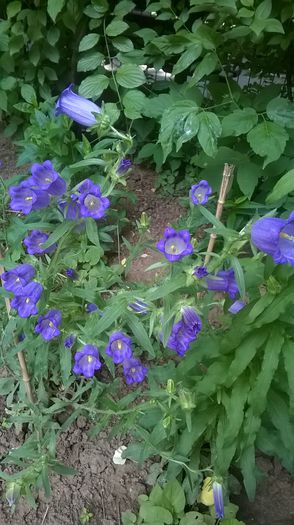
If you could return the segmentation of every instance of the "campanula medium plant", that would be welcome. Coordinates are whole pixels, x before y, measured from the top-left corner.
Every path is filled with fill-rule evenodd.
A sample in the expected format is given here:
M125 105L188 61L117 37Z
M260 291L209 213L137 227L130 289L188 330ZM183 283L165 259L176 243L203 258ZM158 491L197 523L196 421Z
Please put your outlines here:
M42 482L51 471L67 474L73 471L58 463L52 443L65 426L56 425L56 415L70 410L68 425L81 413L89 416L93 424L92 436L115 417L121 419L116 431L131 431L135 440L124 452L124 456L140 461L152 456L162 456L157 470L158 482L179 477L189 503L193 503L207 471L215 478L214 488L216 512L220 519L223 515L222 487L229 489L229 468L234 462L242 472L247 492L253 498L256 478L255 448L278 455L287 469L294 470L294 459L291 445L293 432L289 408L294 406L292 383L292 349L294 333L291 322L294 299L294 276L291 257L292 241L291 219L253 217L240 233L232 221L228 228L205 207L209 200L214 205L212 188L203 181L193 186L189 194L190 211L177 225L167 227L153 247L161 257L162 279L150 287L124 283L124 264L111 264L105 255L112 231L119 232L114 207L120 194L129 168L128 154L132 139L115 129L105 107L99 113L87 101L76 98L75 110L64 102L64 96L74 96L67 91L56 104L66 114L55 119L91 119L89 134L98 140L83 160L72 159L67 167L51 152L55 160L40 159L32 164L31 175L7 183L5 218L6 232L2 239L3 294L6 299L7 314L3 345L5 364L14 371L5 386L22 402L20 411L12 403L10 423L28 422L32 437L42 426L42 436L35 441L30 455L15 475L1 474L8 483L9 502L12 483L18 497L25 494L32 498L35 486L42 486L48 496L50 484ZM212 224L206 232L218 235L217 252L207 254L208 236L199 241L192 224L196 213ZM31 376L32 397L27 399L15 355L24 353ZM123 381L134 395L128 405L118 391ZM6 461L13 464L22 452L22 447L10 453ZM264 222L270 219L269 239L264 240ZM47 391L46 384L56 384L56 392ZM221 315L214 321L213 314L216 306ZM269 445L268 435L275 435L275 442ZM280 430L281 417L288 433ZM141 238L138 247L145 249Z

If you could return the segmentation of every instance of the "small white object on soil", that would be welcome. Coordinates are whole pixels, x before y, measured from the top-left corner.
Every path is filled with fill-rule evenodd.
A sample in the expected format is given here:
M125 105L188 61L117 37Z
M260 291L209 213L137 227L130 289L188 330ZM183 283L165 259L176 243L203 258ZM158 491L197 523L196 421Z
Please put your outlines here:
M124 465L126 461L126 459L124 458L122 458L122 454L126 449L127 447L123 445L116 450L113 456L113 463L119 465Z

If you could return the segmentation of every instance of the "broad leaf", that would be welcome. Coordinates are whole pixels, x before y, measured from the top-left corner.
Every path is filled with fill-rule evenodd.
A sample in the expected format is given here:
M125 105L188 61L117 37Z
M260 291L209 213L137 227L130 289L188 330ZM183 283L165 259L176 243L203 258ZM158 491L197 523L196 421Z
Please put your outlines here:
M98 98L101 94L108 86L110 80L106 76L98 74L99 75L94 75L86 77L81 83L79 87L79 94L86 98Z
M112 20L108 26L106 28L105 32L107 36L114 37L121 34L122 33L129 27L127 23L117 18L117 19Z
M247 196L250 199L257 185L259 180L263 175L262 168L258 165L248 161L249 162L241 163L238 167L237 176L237 180L239 187L243 194Z
M286 131L279 125L272 122L266 121L259 124L250 131L247 136L247 139L253 151L260 156L265 157L263 167L266 167L267 165L280 157L284 151L287 141L289 137Z
M183 488L177 480L171 480L164 486L163 491L163 497L162 499L164 506L169 508L172 512L176 514L180 514L184 510L185 506L185 494Z
M213 52L208 52L204 57L201 62L197 65L192 77L191 81L188 83L191 85L197 84L203 77L212 73L216 68L218 64L218 60L217 55Z
M204 111L199 114L199 124L198 139L200 144L204 151L207 155L212 157L216 155L217 151L217 138L220 137L222 131L222 127L220 122L218 118L213 112Z
M99 39L99 35L96 33L89 33L89 34L84 36L80 42L79 46L79 50L80 52L88 50L92 48L98 43Z
M180 73L186 69L200 56L202 51L202 46L200 45L194 44L186 50L181 56L173 68L173 74L176 75Z
M139 516L146 522L154 523L155 522L161 522L164 524L171 525L173 522L173 516L168 510L163 507L154 505L150 502L145 502L140 506Z
M104 57L101 53L97 52L93 52L83 57L79 60L79 61L77 65L77 71L82 72L92 71L93 70L100 66L102 62Z
M54 23L55 21L57 16L62 10L65 4L65 0L48 0L47 9L47 11Z
M276 97L269 102L266 109L267 114L269 118L278 124L290 128L294 129L294 102L284 98Z
M125 95L122 100L125 110L125 115L129 118L133 120L141 117L141 113L145 105L146 97L142 91L136 90L128 91Z
M116 75L116 79L119 85L129 89L138 87L146 82L146 78L144 73L140 67L134 64L127 63L118 68Z
M258 116L254 108L248 107L241 110L235 110L231 113L223 118L222 123L223 132L222 130L222 136L238 136L242 134L248 133L252 128L252 127L256 125L258 121Z

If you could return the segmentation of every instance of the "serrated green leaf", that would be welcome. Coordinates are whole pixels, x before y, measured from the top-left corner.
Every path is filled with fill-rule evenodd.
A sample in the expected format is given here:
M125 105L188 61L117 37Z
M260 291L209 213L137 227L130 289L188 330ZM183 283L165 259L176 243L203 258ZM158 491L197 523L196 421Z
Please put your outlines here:
M222 136L238 136L242 134L248 133L252 128L252 127L256 125L258 121L258 116L254 108L248 107L240 110L235 110L231 113L223 118L222 123Z
M141 112L145 106L146 97L142 91L136 90L127 91L122 100L124 108L125 115L129 118L133 120L141 117Z
M176 75L180 73L186 69L201 55L202 51L202 47L201 45L194 44L188 48L181 56L173 68L173 74Z
M255 449L253 445L244 450L241 456L239 461L244 481L244 484L249 500L252 501L254 500L256 489L256 477L255 454Z
M186 501L184 490L180 484L177 480L170 480L163 488L162 501L163 506L168 509L172 512L178 515L184 510Z
M238 286L241 298L244 299L245 295L245 282L244 273L242 267L238 258L236 257L231 257L231 264L234 270L235 274L236 281Z
M109 82L109 78L103 75L98 74L96 75L92 75L85 78L81 83L79 87L79 94L86 98L98 98L108 86Z
M98 229L96 221L92 218L88 217L86 220L86 233L89 240L95 245L100 248L100 244L98 232Z
M218 60L217 55L213 52L208 52L204 57L201 62L197 65L190 81L189 82L190 85L194 85L198 83L203 77L211 74L216 68L218 64Z
M136 7L135 3L130 0L122 0L116 4L113 12L116 17L122 18Z
M261 166L248 161L249 162L241 163L238 167L237 176L237 180L239 187L243 194L247 196L250 199L255 189L258 184L259 179L263 176L263 172Z
M235 350L235 355L231 363L227 372L226 377L224 381L228 389L241 374L242 374L254 357L257 351L264 343L267 337L267 332L262 330L261 332L256 330L248 335Z
M70 221L64 221L64 222L60 224L55 228L54 232L50 234L47 240L43 245L44 249L49 247L53 244L55 243L69 231L71 230L73 226L72 225Z
M166 509L164 507L151 505L153 504L149 502L143 502L140 508L139 516L145 521L152 523L157 522L169 525L173 524L173 517L171 513Z
M294 102L284 98L276 97L269 102L266 109L267 114L269 118L278 124L282 126L288 127L294 129Z
M21 88L21 94L23 98L27 103L32 104L35 102L36 102L36 94L34 89L31 85L27 84L23 84Z
M139 66L130 63L126 63L119 67L116 73L116 79L119 85L126 88L130 89L138 87L146 82L146 78L144 73Z
M134 48L132 41L128 38L121 36L112 39L112 45L117 49L122 52L128 52L133 50Z
M4 395L3 396L7 395L14 390L15 384L15 380L14 378L10 378L6 377L4 378L0 378L0 395Z
M248 402L252 407L253 414L260 416L265 411L268 391L279 363L279 356L284 342L284 338L279 327L278 327L270 332L269 338L266 344L260 373L258 375L255 383L252 387L252 389L248 398Z
M263 167L266 167L267 165L280 157L284 151L287 141L289 137L286 131L279 125L272 122L267 121L259 124L250 131L247 136L247 139L252 149L256 154L265 158Z
M114 37L119 35L128 29L128 24L122 20L121 21L119 18L112 20L108 26L106 27L105 32L107 36Z
M216 155L217 151L217 138L221 136L222 131L222 127L218 117L213 112L204 111L199 114L199 130L197 136L200 144L204 151L207 155L212 157Z
M98 43L99 39L99 35L96 33L90 33L86 35L85 35L80 42L79 46L79 50L80 52L88 50L92 48Z
M138 345L142 346L148 353L154 357L155 356L155 352L149 337L144 327L144 326L138 318L133 315L127 315L126 318L128 324L130 329L135 337L138 343Z
M89 54L86 54L88 55L82 57L78 62L77 67L77 71L82 72L92 71L93 70L100 66L104 58L103 54L98 52L93 52Z
M72 361L72 356L71 351L70 349L65 347L62 342L59 347L59 357L60 369L61 377L64 385L65 384L66 385L71 373Z
M57 16L62 10L65 4L65 0L48 0L47 7L47 11L54 23L55 21Z

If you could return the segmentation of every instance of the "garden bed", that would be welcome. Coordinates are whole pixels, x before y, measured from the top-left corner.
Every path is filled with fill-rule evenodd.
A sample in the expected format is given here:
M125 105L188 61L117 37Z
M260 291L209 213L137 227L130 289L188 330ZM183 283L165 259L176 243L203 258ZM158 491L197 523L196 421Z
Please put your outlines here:
M120 512L130 509L135 510L137 497L141 493L148 491L146 483L148 469L128 460L124 466L114 465L112 459L115 449L122 444L127 444L127 439L109 441L105 432L93 439L88 438L88 424L84 417L79 417L76 423L60 437L57 450L59 460L77 470L77 475L68 477L54 476L52 498L48 502L41 493L36 509L31 509L25 501L21 501L13 516L3 498L1 505L0 525L5 524L56 525L79 524L83 507L93 514L90 523L94 525L120 525ZM240 517L248 525L292 525L294 518L294 502L293 497L294 481L278 462L261 456L258 460L259 467L264 471L265 477L260 483L255 501L252 505L243 494L235 502L240 505ZM159 238L165 226L179 218L183 210L177 200L172 198L164 198L154 192L154 175L150 170L135 168L129 178L128 189L136 193L137 201L129 210L129 218L133 223L144 212L151 218L149 238L153 243ZM160 255L148 249L144 255L135 260L128 275L128 281L152 281L155 277L155 271L144 273L145 268L161 259ZM6 178L24 170L15 167L15 153L10 143L2 139L0 143L0 158L2 162L2 176ZM24 437L23 433L15 434L14 430L7 429L3 424L0 433L0 443L1 457L5 456L11 447L18 447L22 442ZM129 228L128 240L132 243L137 241L135 230ZM1 419L5 421L5 409L2 403L1 410Z

